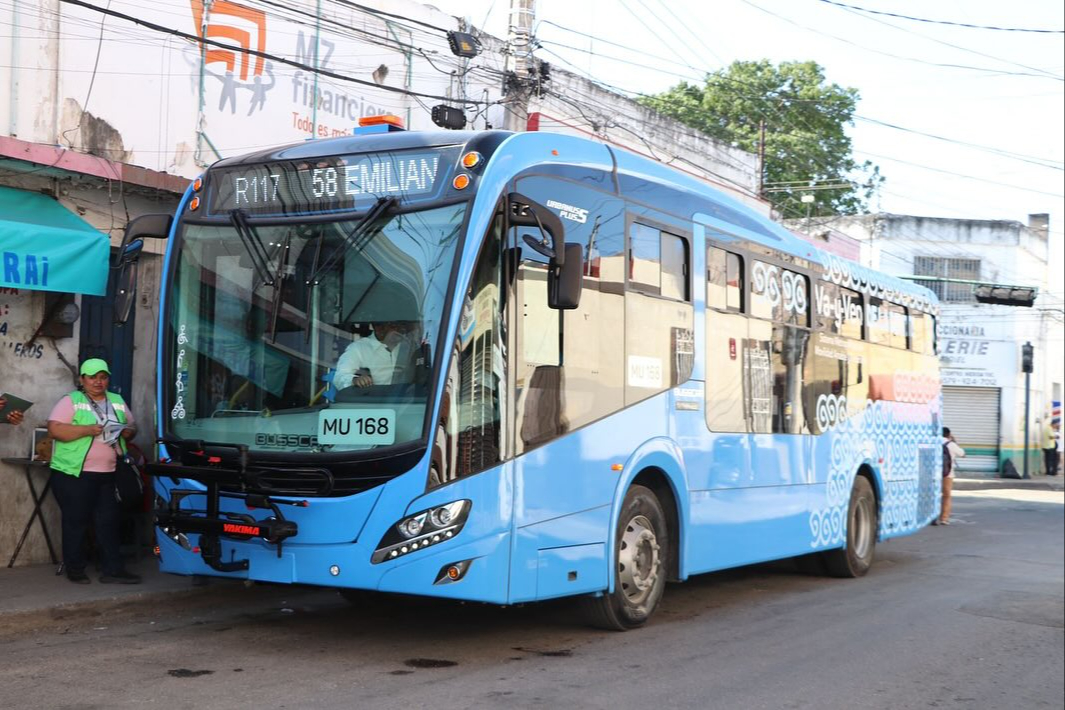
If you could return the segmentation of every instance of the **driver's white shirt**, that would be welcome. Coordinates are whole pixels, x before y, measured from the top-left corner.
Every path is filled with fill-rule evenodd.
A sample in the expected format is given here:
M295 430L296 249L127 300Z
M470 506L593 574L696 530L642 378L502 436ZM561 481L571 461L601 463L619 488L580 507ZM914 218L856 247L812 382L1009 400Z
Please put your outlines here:
M357 371L364 368L369 370L374 385L387 385L392 383L396 364L396 349L390 351L373 333L351 343L338 360L333 380L334 386L339 390L353 385L353 377Z

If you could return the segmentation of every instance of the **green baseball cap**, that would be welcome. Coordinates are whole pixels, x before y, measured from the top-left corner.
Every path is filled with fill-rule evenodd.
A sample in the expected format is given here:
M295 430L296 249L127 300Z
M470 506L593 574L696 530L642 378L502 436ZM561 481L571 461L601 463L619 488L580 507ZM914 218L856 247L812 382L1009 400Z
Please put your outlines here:
M80 373L83 376L92 376L97 374L102 371L110 374L110 370L106 361L99 358L90 358L83 362L81 366Z

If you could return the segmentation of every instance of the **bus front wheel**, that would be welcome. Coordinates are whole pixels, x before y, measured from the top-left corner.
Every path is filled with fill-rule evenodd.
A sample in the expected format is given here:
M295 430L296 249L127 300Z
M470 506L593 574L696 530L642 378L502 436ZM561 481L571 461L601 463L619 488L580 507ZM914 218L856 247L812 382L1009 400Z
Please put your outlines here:
M871 484L865 476L856 476L852 490L846 519L846 546L840 549L825 551L823 559L828 573L835 577L851 578L864 576L872 564L876 542L878 520L876 498Z
M644 624L654 612L663 594L668 570L669 534L665 514L658 499L651 490L643 486L634 485L627 491L618 520L612 573L614 577L614 590L587 600L589 621L595 626L611 630L628 630Z

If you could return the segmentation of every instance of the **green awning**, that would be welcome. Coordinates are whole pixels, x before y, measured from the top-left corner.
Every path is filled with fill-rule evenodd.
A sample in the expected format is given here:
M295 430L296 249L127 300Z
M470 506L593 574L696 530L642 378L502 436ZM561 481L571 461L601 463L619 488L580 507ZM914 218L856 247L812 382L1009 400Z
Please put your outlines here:
M0 186L0 287L75 293L101 296L106 293L109 265L110 239L47 195Z

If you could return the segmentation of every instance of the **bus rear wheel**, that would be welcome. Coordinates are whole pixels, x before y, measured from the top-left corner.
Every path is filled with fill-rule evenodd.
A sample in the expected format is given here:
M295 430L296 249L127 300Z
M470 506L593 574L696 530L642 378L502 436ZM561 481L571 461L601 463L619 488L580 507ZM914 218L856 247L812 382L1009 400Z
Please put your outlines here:
M589 621L599 628L622 631L638 627L646 622L654 612L664 592L668 567L669 533L665 514L658 499L651 490L643 486L634 485L627 491L619 517L615 537L615 548L612 572L614 579L614 590L586 600Z
M839 549L823 552L824 565L831 576L845 578L854 578L864 576L872 565L876 543L878 520L876 499L870 481L865 476L857 476L851 493L846 522L846 547Z

